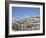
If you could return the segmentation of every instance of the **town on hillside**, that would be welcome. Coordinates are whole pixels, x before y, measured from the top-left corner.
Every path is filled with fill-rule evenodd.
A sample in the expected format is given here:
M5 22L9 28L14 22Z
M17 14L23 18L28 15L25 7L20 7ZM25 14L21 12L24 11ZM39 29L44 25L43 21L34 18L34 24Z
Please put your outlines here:
M12 30L15 31L29 31L36 30L40 30L40 16L32 16L32 17L19 20L19 21L12 22Z

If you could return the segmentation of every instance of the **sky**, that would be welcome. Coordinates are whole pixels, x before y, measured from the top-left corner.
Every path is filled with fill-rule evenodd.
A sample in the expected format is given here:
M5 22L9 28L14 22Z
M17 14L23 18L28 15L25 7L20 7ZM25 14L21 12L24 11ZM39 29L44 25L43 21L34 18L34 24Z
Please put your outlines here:
M28 17L35 16L39 16L40 14L40 8L37 8L33 7L35 8L31 7L12 7L12 16L13 20L15 18L17 20L18 20Z

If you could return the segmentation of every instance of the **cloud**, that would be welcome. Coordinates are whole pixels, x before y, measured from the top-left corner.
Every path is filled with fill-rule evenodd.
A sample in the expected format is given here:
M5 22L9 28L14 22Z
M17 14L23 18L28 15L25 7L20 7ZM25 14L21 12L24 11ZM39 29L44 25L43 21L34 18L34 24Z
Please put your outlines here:
M15 19L16 21L15 17L12 17L12 22L15 23Z

